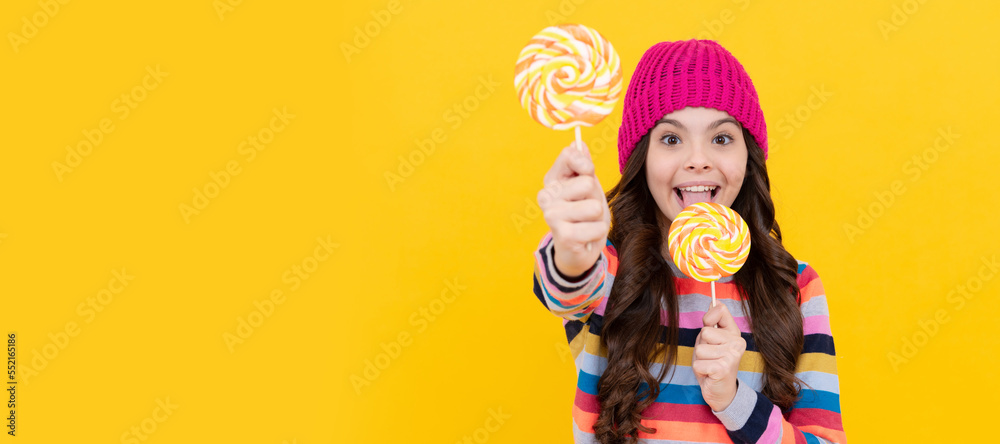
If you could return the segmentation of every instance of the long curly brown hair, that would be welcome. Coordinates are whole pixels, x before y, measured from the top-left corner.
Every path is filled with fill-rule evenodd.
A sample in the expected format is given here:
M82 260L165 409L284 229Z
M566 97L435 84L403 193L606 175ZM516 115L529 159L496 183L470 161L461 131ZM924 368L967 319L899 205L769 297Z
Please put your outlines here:
M679 332L678 300L673 283L673 272L662 256L663 234L659 210L649 190L645 177L645 162L650 136L648 132L637 144L618 184L606 194L611 210L612 222L608 238L618 250L619 267L609 297L601 331L601 345L607 349L608 365L599 380L598 397L600 412L594 427L596 438L603 444L636 443L638 431L655 434L655 430L641 424L642 412L654 402L660 392L660 382L676 362ZM763 394L787 412L797 399L802 382L793 372L804 342L797 274L797 261L783 248L781 232L775 218L769 180L762 152L748 131L742 129L749 155L742 189L731 207L747 221L753 244L746 263L734 276L745 313L749 313L753 342L763 359ZM660 374L655 378L649 370L651 361L661 354L665 357ZM661 325L661 306L667 310L667 326ZM648 389L639 394L640 383L645 383Z

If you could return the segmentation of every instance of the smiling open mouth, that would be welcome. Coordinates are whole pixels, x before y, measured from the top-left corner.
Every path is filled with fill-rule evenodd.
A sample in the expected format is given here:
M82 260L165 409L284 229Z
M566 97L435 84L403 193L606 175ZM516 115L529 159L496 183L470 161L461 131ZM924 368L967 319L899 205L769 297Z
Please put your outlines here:
M695 203L704 202L713 202L717 194L721 187L717 186L692 186L690 187L682 187L673 189L682 208L684 208Z

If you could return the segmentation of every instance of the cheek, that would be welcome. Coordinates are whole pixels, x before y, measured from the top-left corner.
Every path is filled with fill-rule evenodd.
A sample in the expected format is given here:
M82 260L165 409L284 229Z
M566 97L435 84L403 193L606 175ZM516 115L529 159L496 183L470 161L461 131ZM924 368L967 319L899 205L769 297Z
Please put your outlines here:
M743 171L739 171L727 176L727 180L731 185L735 187L739 187L744 182L745 174Z
M656 168L648 169L647 182L650 191L657 200L663 199L669 189L672 182L672 178L667 170L662 167L658 169Z
M669 159L662 158L651 153L647 158L646 168L647 174L647 182L651 187L655 186L658 188L672 183L674 169Z
M673 174L674 170L668 165L662 163L657 166L647 163L647 184L653 198L661 209L666 213L669 207L673 202L673 189L671 185L673 182Z
M747 165L748 160L744 151L741 156L736 156L735 158L729 159L725 162L723 173L726 179L727 184L730 185L730 193L727 193L731 199L735 199L741 190L745 178Z
M726 179L729 186L727 193L727 200L734 201L737 196L742 192L742 187L745 175L744 171L739 171L741 172L726 175Z

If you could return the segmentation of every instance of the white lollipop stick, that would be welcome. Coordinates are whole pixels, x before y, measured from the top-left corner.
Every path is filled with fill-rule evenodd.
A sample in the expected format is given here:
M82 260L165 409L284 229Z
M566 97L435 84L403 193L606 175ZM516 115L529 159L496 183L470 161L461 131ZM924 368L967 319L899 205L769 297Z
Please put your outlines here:
M575 134L577 145L577 149L582 152L582 145L580 125L576 125L574 128L575 130ZM591 247L591 243L587 242L586 247L587 251L590 252L592 248Z
M714 308L716 305L716 296L715 285L715 281L711 281L711 285L712 307Z
M716 305L716 295L715 286L715 282L714 280L710 282L712 297L712 302L711 302L713 309ZM717 324L712 327L718 328Z
M578 125L573 127L573 129L576 134L576 151L583 151L583 142L580 136L580 125ZM587 251L590 251L590 242L587 242Z

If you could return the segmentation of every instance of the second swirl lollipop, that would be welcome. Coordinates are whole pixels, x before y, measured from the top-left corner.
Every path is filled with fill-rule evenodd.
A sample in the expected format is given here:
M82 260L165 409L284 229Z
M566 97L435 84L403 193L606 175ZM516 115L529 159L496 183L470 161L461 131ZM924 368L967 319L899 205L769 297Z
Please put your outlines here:
M671 224L668 236L668 246L670 255L673 261L684 274L698 281L712 283L712 306L715 306L715 280L735 274L746 261L751 245L750 234L747 224L735 211L721 204L710 202L699 202L691 205L682 210Z

